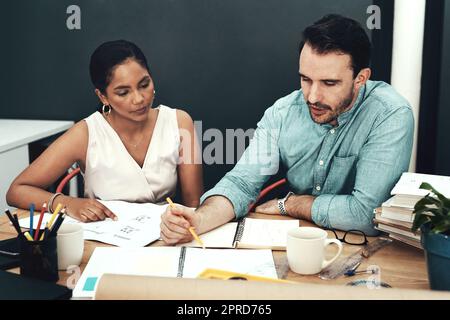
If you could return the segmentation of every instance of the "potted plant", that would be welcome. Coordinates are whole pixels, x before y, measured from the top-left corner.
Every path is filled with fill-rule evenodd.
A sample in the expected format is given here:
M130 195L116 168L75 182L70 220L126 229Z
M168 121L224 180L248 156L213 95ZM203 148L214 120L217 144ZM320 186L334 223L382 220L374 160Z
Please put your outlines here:
M432 191L416 203L414 209L415 216L412 228L413 233L420 228L421 232L421 243L424 248L430 286L434 290L450 290L450 199L441 194L428 183L422 183L420 188Z

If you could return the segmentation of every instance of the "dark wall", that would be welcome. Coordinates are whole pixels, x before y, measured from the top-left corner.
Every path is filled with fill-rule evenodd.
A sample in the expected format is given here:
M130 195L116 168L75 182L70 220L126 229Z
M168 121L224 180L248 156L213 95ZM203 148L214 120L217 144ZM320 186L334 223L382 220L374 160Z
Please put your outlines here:
M78 121L92 113L98 105L88 74L89 57L95 48L104 41L122 38L135 42L146 54L156 86L157 102L189 111L194 120L203 120L203 130L216 127L225 133L225 128L254 128L263 113L274 101L299 87L298 70L298 45L302 29L327 13L339 13L352 17L366 26L366 9L373 1L291 0L143 0L75 1L71 0L7 1L6 11L9 37L7 48L9 56L4 67L8 89L0 98L0 118L59 119ZM66 27L66 7L75 3L81 7L81 30L70 31ZM204 166L206 188L212 187L232 165ZM390 65L378 63L376 73L388 79ZM386 45L390 49L390 40L387 36ZM391 33L387 26L383 32Z
M426 2L425 24L423 50L423 60L421 86L420 109L419 114L418 141L416 171L421 173L434 174L436 171L436 161L437 157L436 150L440 96L440 90L442 55L444 12L445 0L435 0Z
M449 88L450 80L450 2L445 0L444 20L442 38L442 50L439 97L439 106L437 126L436 153L436 174L450 175L450 136L449 131L450 109L450 92Z
M444 175L450 176L450 136L448 128L448 122L450 118L450 93L449 89L450 77L450 2L447 0L436 0L432 1L427 1L426 12L422 75L420 111L418 141L417 172Z

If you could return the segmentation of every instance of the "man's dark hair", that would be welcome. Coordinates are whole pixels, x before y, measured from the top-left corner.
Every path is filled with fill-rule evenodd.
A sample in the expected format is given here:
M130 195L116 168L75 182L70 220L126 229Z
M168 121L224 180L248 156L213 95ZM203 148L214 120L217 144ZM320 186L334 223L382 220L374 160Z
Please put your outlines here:
M371 49L371 43L365 31L357 21L335 14L330 14L323 17L312 25L307 27L303 32L303 39L300 45L300 53L303 48L305 43L309 44L318 54L325 54L333 52L340 52L350 55L354 78L358 74L361 69L369 67L370 63Z

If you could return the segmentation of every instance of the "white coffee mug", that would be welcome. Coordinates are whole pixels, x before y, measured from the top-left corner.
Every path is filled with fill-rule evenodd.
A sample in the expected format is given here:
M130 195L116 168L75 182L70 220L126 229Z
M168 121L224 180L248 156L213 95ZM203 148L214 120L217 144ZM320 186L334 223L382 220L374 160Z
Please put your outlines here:
M84 249L83 228L81 225L68 223L67 224L63 223L59 229L57 233L57 244L58 266L58 270L67 270L68 267L76 265L77 266L81 264Z
M312 227L295 227L297 228L290 229L287 234L287 256L289 265L292 271L300 274L307 275L319 273L324 268L331 264L341 253L343 247L341 242L336 239L327 239L328 233L320 228ZM325 249L328 245L335 243L338 247L338 252L331 260L325 260Z

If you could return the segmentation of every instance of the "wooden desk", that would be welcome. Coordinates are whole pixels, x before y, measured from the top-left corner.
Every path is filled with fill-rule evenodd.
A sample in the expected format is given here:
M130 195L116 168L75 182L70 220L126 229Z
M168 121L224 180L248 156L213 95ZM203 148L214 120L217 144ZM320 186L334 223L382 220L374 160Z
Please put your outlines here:
M381 271L380 275L381 281L385 282L395 288L420 289L429 290L425 261L423 251L414 247L406 245L400 242L394 241L393 243L381 249L368 259L365 258L358 270L364 270L371 265L377 265ZM285 251L273 251L273 255L277 271L279 278L305 283L344 285L351 281L359 279L367 279L370 275L365 273L349 277L340 277L334 280L322 280L317 275L303 276L293 272L289 268ZM17 235L13 227L10 225L6 215L0 216L0 240L13 237ZM93 241L85 241L85 248L82 262L80 266L82 272L89 260L95 248L99 246L111 246L106 244ZM73 273L68 273L61 270L59 284L71 286L74 278ZM343 244L344 247L342 255L349 255L359 250L362 246L355 246ZM255 218L266 218L291 219L286 217L257 214L251 214L250 217ZM327 253L331 258L336 250L333 245L329 247ZM23 210L18 211L19 218L26 217L29 213ZM165 244L161 241L156 241L151 246L161 246ZM301 226L308 226L313 225L312 223L301 221ZM19 268L9 270L12 272L19 273ZM334 238L333 233L329 231L329 237ZM368 241L372 241L375 237L370 237Z

